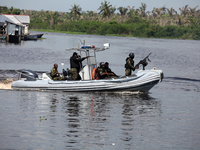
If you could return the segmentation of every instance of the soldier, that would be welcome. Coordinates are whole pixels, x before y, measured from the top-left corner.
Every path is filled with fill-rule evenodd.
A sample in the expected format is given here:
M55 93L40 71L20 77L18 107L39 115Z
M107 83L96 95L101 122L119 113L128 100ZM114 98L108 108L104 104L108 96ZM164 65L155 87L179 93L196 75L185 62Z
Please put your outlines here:
M110 78L112 78L119 77L113 72L112 71L109 67L109 63L107 61L105 64L105 69L108 74L109 79Z
M103 62L102 61L97 69L98 73L100 79L104 79L108 77L108 74L105 69L105 63Z
M80 79L79 75L78 74L81 68L81 62L85 59L89 57L87 56L83 58L78 57L77 53L75 51L70 59L70 64L71 70L70 68L71 78L72 80L76 80Z
M135 53L130 53L128 58L126 58L126 62L125 67L126 68L125 71L125 75L127 76L131 75L131 72L132 70L135 71L135 69L139 69L137 68L135 68L134 65L134 60L133 60L135 55L133 54Z
M53 65L55 66L51 69L51 73L50 74L53 80L65 80L67 79L63 76L64 77L60 77L60 73L59 75L57 68L58 68L58 65L56 64Z

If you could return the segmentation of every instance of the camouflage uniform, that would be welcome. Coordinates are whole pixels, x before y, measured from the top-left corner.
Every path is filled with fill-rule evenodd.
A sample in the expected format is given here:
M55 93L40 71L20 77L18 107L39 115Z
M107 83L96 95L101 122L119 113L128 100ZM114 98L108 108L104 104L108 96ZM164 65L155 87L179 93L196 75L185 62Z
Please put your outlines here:
M70 59L70 69L71 67L70 72L71 76L71 80L81 80L81 78L79 74L80 71L82 67L82 61L87 57L82 58L80 57L76 57L73 53L73 55Z
M108 74L108 78L116 78L117 76L114 72L113 73L111 69L106 67L105 70ZM114 74L114 75L113 76L113 74Z
M99 67L97 68L99 76L100 79L104 79L108 78L108 75L107 74L103 75L101 74L105 73L106 73L106 72L105 68L101 67Z
M134 63L133 58L132 60L129 56L126 60L125 69L126 67L125 72L126 77L127 76L131 75L131 70L135 71L133 70L135 70Z
M53 80L65 80L65 77L64 76L62 77L61 78L57 72L57 70L54 66L51 70L51 73L50 74Z
M71 68L70 71L71 76L71 80L77 80L78 76L78 72L76 68Z

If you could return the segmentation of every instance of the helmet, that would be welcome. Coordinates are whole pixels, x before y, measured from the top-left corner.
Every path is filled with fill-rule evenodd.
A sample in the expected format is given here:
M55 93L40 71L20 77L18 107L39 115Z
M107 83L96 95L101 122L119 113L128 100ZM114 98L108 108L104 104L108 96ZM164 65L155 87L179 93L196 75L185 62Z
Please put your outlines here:
M101 66L105 65L105 63L103 62L101 62L100 65Z
M77 55L76 51L75 53L74 51L73 56Z
M134 58L135 54L134 56L134 53L130 53L129 56L130 58Z

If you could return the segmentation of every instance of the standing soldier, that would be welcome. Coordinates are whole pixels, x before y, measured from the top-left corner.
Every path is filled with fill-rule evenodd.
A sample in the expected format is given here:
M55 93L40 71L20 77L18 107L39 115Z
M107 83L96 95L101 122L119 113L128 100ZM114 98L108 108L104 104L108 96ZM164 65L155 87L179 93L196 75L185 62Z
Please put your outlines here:
M73 80L78 80L79 78L78 74L80 70L81 67L80 66L81 62L86 58L88 58L88 56L87 56L83 58L78 57L77 53L75 51L70 59L70 64L71 70L70 68L71 78Z
M134 65L134 60L133 60L135 55L133 54L135 53L130 53L128 58L126 58L126 62L125 67L126 68L125 71L125 75L127 76L131 75L131 72L132 70L135 71L135 69L139 69L137 68L135 68Z

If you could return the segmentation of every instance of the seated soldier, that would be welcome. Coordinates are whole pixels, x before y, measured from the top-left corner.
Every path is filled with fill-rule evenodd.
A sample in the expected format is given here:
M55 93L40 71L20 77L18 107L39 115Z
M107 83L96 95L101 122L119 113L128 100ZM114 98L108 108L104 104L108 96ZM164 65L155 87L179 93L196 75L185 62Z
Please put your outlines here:
M64 77L60 77L60 73L59 75L57 68L58 68L58 65L56 64L53 65L55 66L51 69L51 73L50 74L53 80L65 80L67 79L63 76Z
M109 67L109 63L107 61L105 64L105 69L108 74L108 78L114 78L119 77L113 72L112 71Z
M100 79L104 79L108 78L108 74L105 69L105 63L103 62L101 62L99 67L97 68L98 74Z

